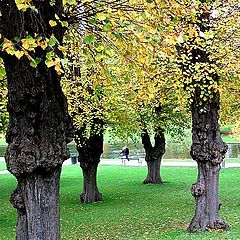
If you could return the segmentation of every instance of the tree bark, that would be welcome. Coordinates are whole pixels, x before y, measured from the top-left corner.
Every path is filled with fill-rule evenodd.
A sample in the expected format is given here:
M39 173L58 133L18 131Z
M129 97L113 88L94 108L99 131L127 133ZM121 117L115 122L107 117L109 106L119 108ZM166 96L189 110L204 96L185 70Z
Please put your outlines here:
M3 52L1 54L3 59L7 75L8 85L8 108L10 119L6 139L8 146L6 154L6 161L8 170L18 179L18 186L11 197L11 201L18 212L18 219L16 233L16 239L21 240L60 240L59 221L59 182L62 162L70 156L67 147L67 143L71 141L71 122L67 110L67 103L60 86L60 79L53 68L47 68L43 60L36 68L31 67L29 60L24 56L20 60L15 57ZM53 30L49 25L49 20L54 19L55 14L61 16L62 7L61 1L57 0L56 5L51 6L48 1L32 1L38 10L38 14L29 9L25 12L18 11L14 0L6 0L0 2L0 31L4 37L11 40L16 37L21 38L38 35L43 37L50 36L54 32L55 37L62 43L63 31L60 26ZM31 53L33 58L44 58L47 52L38 47L35 51Z
M83 127L80 131L76 131L75 135L79 137L76 138L77 142L77 149L79 154L78 159L80 163L80 167L82 168L83 176L83 191L80 195L80 201L83 203L92 203L104 200L102 199L102 193L99 192L97 184L97 168L100 161L100 157L103 152L103 125L101 120L95 119L93 125L91 129L91 133L89 137L84 137L85 127ZM95 132L96 124L98 129L100 126L99 132Z
M145 160L147 163L148 169L148 173L146 179L142 182L145 184L160 184L164 183L160 175L160 170L162 157L165 152L165 140L164 133L160 130L155 133L155 143L154 148L151 143L150 137L147 130L145 129L144 128L141 138L142 136L142 143L144 147L146 155L145 156Z
M219 178L220 165L224 158L224 156L227 150L227 146L221 139L218 121L219 99L219 94L214 92L212 98L205 102L204 106L200 104L201 99L200 96L200 91L196 91L192 106L192 119L193 123L192 134L192 140L191 155L194 160L197 161L198 167L198 176L197 183L193 184L192 189L192 195L195 197L196 203L195 215L188 228L188 231L193 232L199 230L204 231L212 229L219 229L226 230L230 228L224 221L219 218L220 201L218 196Z
M27 228L28 230L27 224L27 220L26 209L20 186L18 185L16 189L14 191L11 196L10 201L14 207L15 208L16 208L18 212L18 216L16 230L16 239L19 240L25 240L29 239L28 237L28 233Z
M18 211L18 219L16 232L17 232L16 240L39 239L60 239L59 199L59 183L61 168L57 167L50 172L44 172L43 170L26 175L26 176L18 178L19 183L17 188L11 197L11 201L15 207Z
M218 89L216 89L216 85L219 85L219 77L215 69L216 68L211 66L217 64L210 58L211 52L209 47L204 48L195 43L195 37L177 47L180 56L190 56L187 61L184 59L181 64L184 77L186 77L185 88L193 88L191 108L192 116L192 144L190 153L192 157L198 164L198 173L197 182L192 185L192 194L195 198L196 202L195 214L188 228L188 232L194 232L199 230L204 231L215 229L227 230L229 227L224 221L219 218L220 201L218 195L219 189L219 177L220 165L224 158L228 146L222 141L218 124L219 117L218 113L220 106L219 101L220 97ZM206 32L212 28L210 11L205 11L207 5L211 5L214 1L204 1L202 3L202 11L199 11L196 23L199 31Z
M92 203L96 202L101 201L103 200L102 195L103 194L99 192L97 185L97 171L98 163L94 164L89 164L85 167L84 168L81 164L83 174L83 178L84 182L83 187L83 191L80 195L80 199L82 203Z

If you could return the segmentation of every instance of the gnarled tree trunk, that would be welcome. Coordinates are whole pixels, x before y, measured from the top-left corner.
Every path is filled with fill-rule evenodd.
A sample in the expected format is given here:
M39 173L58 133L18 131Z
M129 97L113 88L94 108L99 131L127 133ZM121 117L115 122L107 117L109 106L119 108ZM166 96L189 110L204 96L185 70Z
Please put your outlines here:
M79 155L78 160L82 169L83 175L83 191L80 195L80 201L83 203L92 203L104 200L102 199L102 193L99 192L97 184L97 171L98 165L100 161L100 157L103 152L103 128L102 121L96 119L94 124L99 124L100 128L99 132L95 132L95 128L96 127L92 126L92 130L90 136L86 138L82 135L85 130L83 126L82 131L76 131L76 136L78 136L77 144L77 148Z
M185 84L186 89L193 89L192 96L191 110L192 114L192 138L191 155L198 165L198 175L197 182L192 185L192 194L195 198L196 202L195 214L188 228L188 232L194 232L199 230L206 231L210 229L219 229L226 230L230 227L224 221L219 218L220 201L218 195L219 189L219 177L220 165L224 158L228 146L222 141L218 124L219 117L218 113L220 104L219 101L220 95L215 85L219 85L219 77L215 69L216 62L211 58L211 46L204 47L196 44L195 37L180 45L178 49L180 56L190 56L182 62L182 71L187 80ZM202 8L197 15L196 28L203 33L210 31L212 27L211 18L211 11L205 11L207 5L209 8L214 1L205 1L202 2Z
M11 201L18 211L17 235L16 239L21 240L60 240L59 195L59 181L62 162L69 157L67 144L70 140L71 124L67 109L66 100L62 92L60 85L60 80L53 68L50 69L46 67L44 57L47 52L39 47L32 54L32 58L44 58L36 68L31 67L28 59L24 56L20 60L15 57L2 52L1 55L4 61L8 82L8 108L10 121L6 139L8 143L6 157L7 169L18 179L18 186L11 197ZM61 1L56 1L54 6L50 5L49 1L32 1L38 10L38 14L29 9L25 12L18 11L14 0L6 0L0 2L0 8L1 12L0 21L0 31L4 37L11 40L16 37L21 38L25 38L30 35L35 38L35 34L42 36L49 36L54 32L56 38L61 42L63 35L63 31L60 26L53 30L49 25L49 20L54 19L54 14L61 15L62 8Z
M219 94L214 92L212 97L201 106L202 99L200 97L200 91L196 90L192 105L192 140L191 155L194 160L197 161L198 167L198 176L197 183L192 185L192 194L196 200L196 206L195 215L188 228L188 231L193 232L199 230L205 231L211 229L220 229L227 230L229 227L224 221L219 218L220 201L218 196L219 178L220 165L224 158L224 156L227 150L227 146L221 139L218 121L219 99Z
M150 137L147 130L145 128L141 136L142 138L142 143L144 147L146 155L145 154L145 159L147 163L148 169L148 173L146 179L142 182L145 184L160 184L164 183L160 175L160 169L162 157L165 152L165 140L164 133L160 130L156 132L154 137L155 141L155 143L154 148L151 143Z

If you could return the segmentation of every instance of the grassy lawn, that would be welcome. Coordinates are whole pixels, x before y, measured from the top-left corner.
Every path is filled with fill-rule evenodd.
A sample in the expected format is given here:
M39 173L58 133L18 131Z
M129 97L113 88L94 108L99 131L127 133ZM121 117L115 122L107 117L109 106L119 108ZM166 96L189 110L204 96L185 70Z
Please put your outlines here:
M0 138L0 145L6 145L7 144L5 138Z
M239 142L239 139L234 138L230 136L223 136L222 138L224 142L229 143L234 143Z
M5 170L6 170L6 166L5 162L0 162L0 171Z
M180 168L166 167L162 168L162 175L166 183L160 186L148 185L146 186L141 183L146 174L146 168L132 167L101 166L98 173L99 183L99 187L104 195L104 202L90 205L83 205L79 203L79 194L82 187L82 178L78 165L64 166L61 181L61 220L62 240L102 240L106 239L119 240L127 239L136 240L148 239L150 240L167 239L182 240L186 239L203 240L230 239L235 240L239 239L240 233L239 222L240 224L240 201L238 183L240 180L239 169L222 169L220 178L221 182L220 192L222 204L221 214L231 226L231 231L227 232L214 231L207 233L201 233L190 235L185 230L193 215L194 209L194 200L190 193L190 188L196 177L196 168ZM14 178L10 175L0 175L1 188L0 195L1 202L0 209L0 240L13 240L15 232L15 211L11 206L8 200L10 194L16 183Z

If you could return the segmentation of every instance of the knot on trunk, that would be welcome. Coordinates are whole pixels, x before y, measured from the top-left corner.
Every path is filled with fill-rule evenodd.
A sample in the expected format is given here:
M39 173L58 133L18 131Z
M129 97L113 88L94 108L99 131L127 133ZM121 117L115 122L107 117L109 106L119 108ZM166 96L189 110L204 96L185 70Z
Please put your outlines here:
M34 139L23 138L16 143L14 142L9 144L7 151L6 158L8 169L12 174L18 177L27 173L30 174L34 172L39 167L47 171L63 163L64 159L69 158L69 152L67 148L66 143L62 143L55 141L50 145L49 142L45 141L37 145L34 141ZM16 158L19 161L15 161ZM51 161L48 160L51 159Z
M194 144L191 146L191 150L190 154L193 159L198 162L205 162L209 160L209 154L205 149L202 144Z
M11 193L10 201L14 208L15 208L21 212L25 212L25 205L24 200L22 194L22 192L19 186L13 191L12 195Z
M203 195L205 191L204 185L199 183L195 183L197 184L193 184L191 190L192 195L196 198L197 197L199 197Z
M227 144L221 141L212 141L205 143L201 143L193 144L191 148L191 153L190 153L193 159L198 162L205 162L209 161L214 165L220 164L223 160L226 152L227 152Z
M219 164L223 161L225 154L227 151L228 147L226 143L222 142L210 142L209 147L209 149L211 153L211 160L210 160L213 165L215 165Z
M222 220L220 219L216 219L214 222L214 227L215 229L228 230L230 229L229 225Z

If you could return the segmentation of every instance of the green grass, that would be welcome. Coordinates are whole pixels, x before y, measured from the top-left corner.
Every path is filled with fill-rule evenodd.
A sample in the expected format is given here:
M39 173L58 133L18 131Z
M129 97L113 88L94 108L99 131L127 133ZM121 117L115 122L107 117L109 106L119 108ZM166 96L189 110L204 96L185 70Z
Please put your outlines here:
M239 142L239 139L231 137L232 136L225 135L227 136L222 136L223 141L227 143L234 143Z
M227 232L214 231L207 233L201 233L190 235L185 230L192 218L194 211L194 200L190 193L190 188L196 177L196 168L178 168L166 167L162 168L162 175L165 181L165 185L143 185L142 182L146 174L146 168L132 167L100 166L98 176L100 189L104 195L104 202L96 204L83 205L79 203L79 193L82 187L82 178L78 165L64 167L61 180L61 222L62 240L102 240L106 239L119 240L129 239L134 240L140 240L144 239L155 240L163 239L161 240L172 239L183 240L187 239L202 240L230 239L235 240L239 239L240 233L239 222L240 224L240 201L238 183L240 180L239 169L223 169L221 172L221 186L220 188L222 205L221 214L231 226L231 231ZM0 240L13 240L15 232L15 218L16 214L15 210L11 207L8 199L9 195L16 184L14 177L10 175L0 175L1 188L0 195L1 202L0 209Z
M5 138L0 138L0 145L6 145L7 144Z
M220 126L220 130L223 132L227 132L232 131L235 126L234 124L227 124L229 125L225 125L221 127Z
M6 170L6 166L5 162L0 162L0 171L5 170Z

